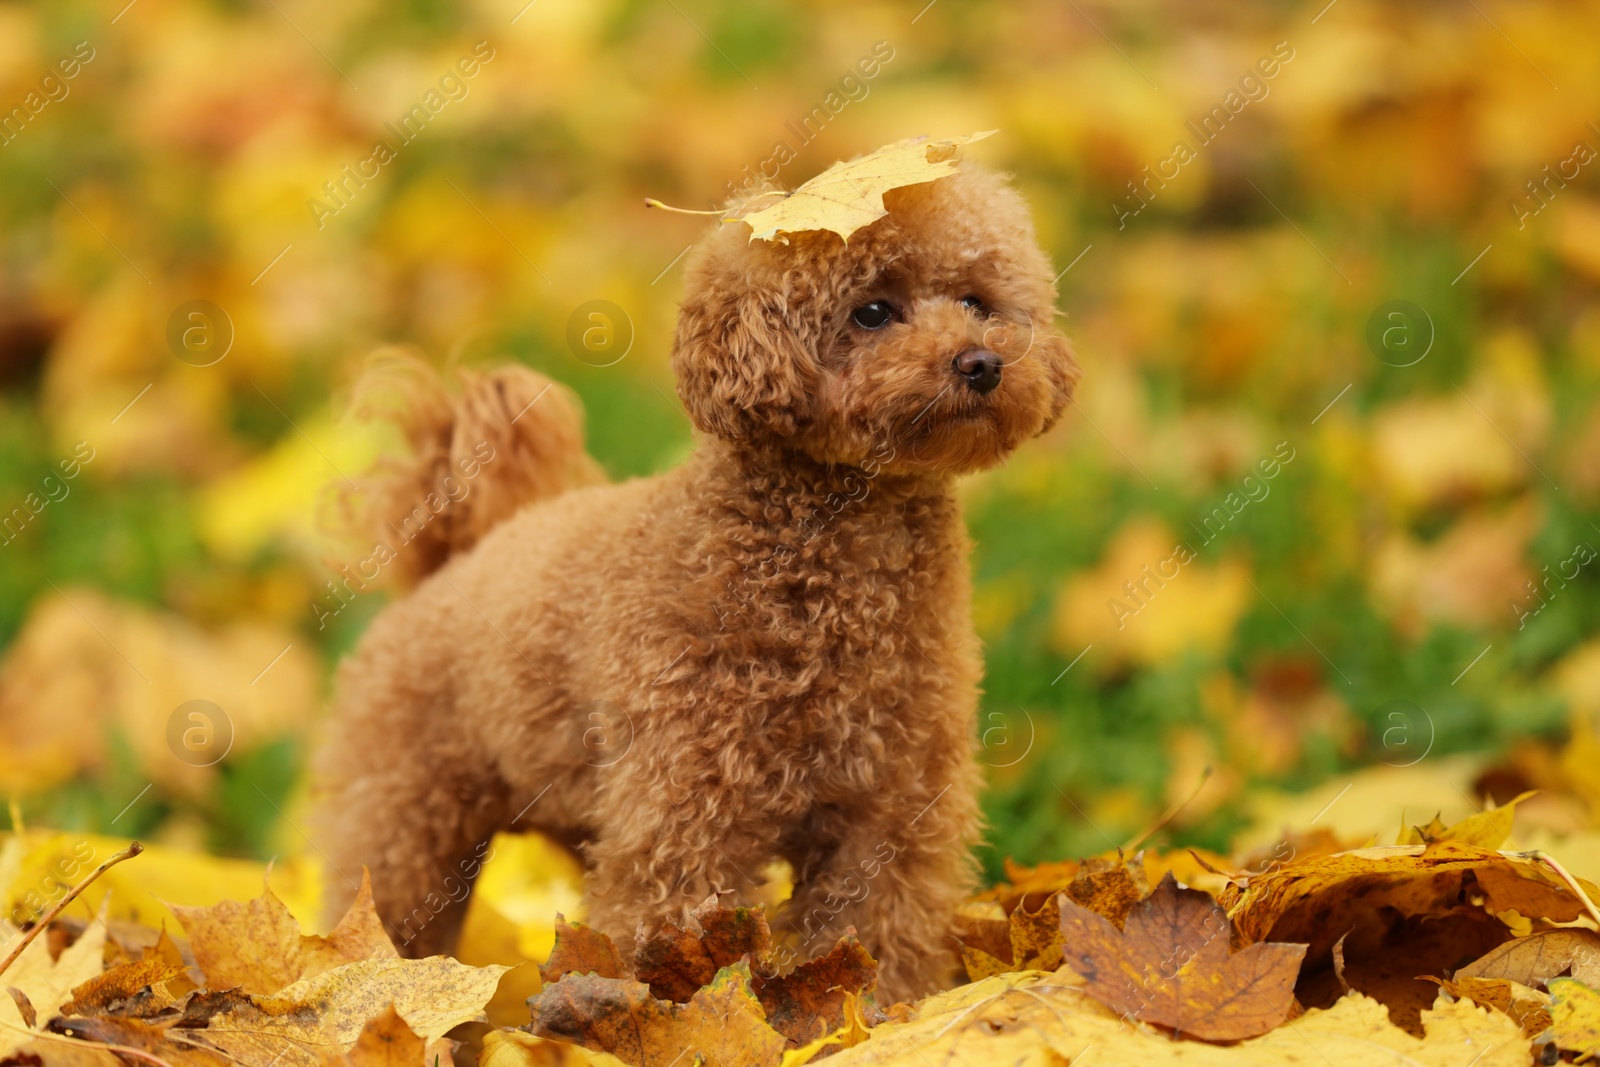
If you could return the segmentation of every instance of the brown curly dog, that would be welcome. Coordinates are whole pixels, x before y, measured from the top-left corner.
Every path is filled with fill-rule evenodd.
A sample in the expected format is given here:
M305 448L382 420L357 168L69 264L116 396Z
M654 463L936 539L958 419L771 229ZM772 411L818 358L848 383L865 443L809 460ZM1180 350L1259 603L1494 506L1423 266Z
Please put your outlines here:
M416 454L370 496L393 570L421 581L378 616L337 677L337 715L318 761L322 847L341 893L369 867L379 909L406 954L448 950L494 832L533 828L577 849L587 867L588 919L624 946L717 891L750 900L764 867L780 857L792 866L795 890L772 924L796 959L828 948L850 925L881 962L880 997L911 998L947 983L953 911L975 885L971 849L980 834L975 726L982 662L970 615L969 544L952 484L955 476L993 466L1057 420L1079 373L1055 320L1053 276L1022 200L1000 177L966 164L951 176L887 193L888 215L844 240L826 231L753 242L744 224L720 224L690 258L672 358L680 396L702 439L684 466L655 477L605 485L583 449L579 412L563 390L525 368L469 375L454 398L429 373L410 375L405 424Z

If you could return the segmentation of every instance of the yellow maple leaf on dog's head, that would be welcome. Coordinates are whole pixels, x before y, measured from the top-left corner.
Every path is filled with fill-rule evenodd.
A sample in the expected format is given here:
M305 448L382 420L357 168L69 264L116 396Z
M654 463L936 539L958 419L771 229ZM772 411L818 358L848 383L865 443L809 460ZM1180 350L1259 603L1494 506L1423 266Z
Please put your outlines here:
M962 147L996 133L992 130L939 141L930 141L925 137L908 138L885 146L853 160L838 162L786 195L775 204L743 215L741 219L752 227L751 239L775 240L780 233L832 230L847 242L852 233L889 213L883 202L884 193L897 188L932 181L955 172Z

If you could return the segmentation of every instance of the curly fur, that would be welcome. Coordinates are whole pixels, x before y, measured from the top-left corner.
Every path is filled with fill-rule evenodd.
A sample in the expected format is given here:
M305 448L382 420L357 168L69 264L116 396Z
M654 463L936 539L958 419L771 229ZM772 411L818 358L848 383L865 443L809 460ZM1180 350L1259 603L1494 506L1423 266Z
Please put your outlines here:
M656 477L541 496L526 464L581 471L580 449L563 418L533 424L540 446L479 473L505 489L434 575L381 613L339 673L334 733L319 756L322 850L345 876L368 866L381 913L410 955L444 951L453 941L489 838L502 828L538 829L578 849L587 865L588 919L627 946L637 927L653 928L718 890L748 899L769 860L787 859L796 885L774 926L799 956L824 950L852 924L881 964L880 991L894 999L926 993L947 982L952 914L976 879L970 851L980 832L975 732L982 655L970 621L969 546L951 480L997 463L1060 416L1078 371L1054 320L1054 285L1022 200L998 177L967 165L949 178L888 193L889 215L842 242L832 233L791 234L786 243L751 242L743 225L721 226L693 252L672 358L680 395L703 440L683 467ZM419 473L467 439L490 435L533 385L529 380L508 401L449 407L421 389ZM1000 387L981 395L954 372L953 357L974 346L997 352L1005 362ZM877 298L894 301L904 318L874 333L851 324L851 310ZM517 493L535 502L481 532ZM961 306L969 292L983 298L981 311Z

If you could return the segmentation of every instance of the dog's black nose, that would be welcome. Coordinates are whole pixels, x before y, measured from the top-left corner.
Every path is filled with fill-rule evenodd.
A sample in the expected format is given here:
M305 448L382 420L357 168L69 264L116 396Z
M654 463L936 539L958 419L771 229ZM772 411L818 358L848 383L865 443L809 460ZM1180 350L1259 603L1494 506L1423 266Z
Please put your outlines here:
M970 388L981 394L988 394L1000 384L1003 361L996 353L980 348L971 348L958 355L953 362L954 371L963 377Z

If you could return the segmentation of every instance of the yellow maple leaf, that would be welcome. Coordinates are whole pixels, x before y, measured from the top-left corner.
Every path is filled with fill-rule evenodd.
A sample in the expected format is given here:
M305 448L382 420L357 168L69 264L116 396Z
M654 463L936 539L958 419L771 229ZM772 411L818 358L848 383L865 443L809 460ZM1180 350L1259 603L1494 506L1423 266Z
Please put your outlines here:
M1262 1036L1225 1047L1172 1039L1149 1028L1131 1025L1112 1010L1083 995L1067 971L1050 974L1032 971L999 976L933 996L919 1003L908 1020L874 1027L871 1039L826 1061L839 1067L920 1067L931 1062L947 1067L987 1067L991 1064L1042 1065L1081 1061L1092 1048L1094 1060L1109 1063L1181 1063L1199 1067L1347 1066L1373 1062L1374 1052L1387 1053L1385 1059L1430 1067L1454 1067L1471 1060L1479 1067L1515 1067L1528 1061L1528 1046L1512 1019L1465 1002L1441 1002L1421 1015L1426 1036L1416 1037L1389 1022L1383 1004L1359 994L1346 995L1329 1010L1314 1010Z
M268 1063L291 1047L310 1053L351 1050L369 1021L385 1013L391 1006L415 1035L430 1043L460 1023L479 1020L506 967L472 968L442 955L420 960L377 958L346 964L291 985L273 997L262 997L240 1002L210 1021L205 1034L213 1043L245 1061Z
M955 172L962 147L996 133L992 130L933 142L924 137L903 139L852 160L837 162L771 206L745 214L741 219L752 227L751 239L775 240L779 233L828 230L847 241L853 232L888 214L882 195L896 188L932 181Z
M31 1035L59 1014L61 1006L72 999L71 989L99 975L103 968L103 952L106 939L106 915L104 907L76 942L52 959L48 938L39 937L32 941L8 967L0 984L19 993L34 1010L35 1020L25 1020L16 995L0 995L0 1055L7 1054L27 1043ZM9 949L22 934L8 924L0 923L0 944Z
M486 1033L478 1067L625 1067L625 1062L607 1053L592 1050L564 1042L542 1038L514 1029L498 1029Z
M345 917L327 937L303 934L291 910L265 885L260 898L243 903L227 899L212 907L169 905L186 929L194 956L211 989L239 988L247 993L268 995L347 963L374 958L394 958L397 954L375 911L368 876L364 869L359 892Z
M1552 997L1550 1008L1553 1035L1557 1047L1589 1056L1600 1054L1600 992L1572 978L1554 978L1548 984Z

